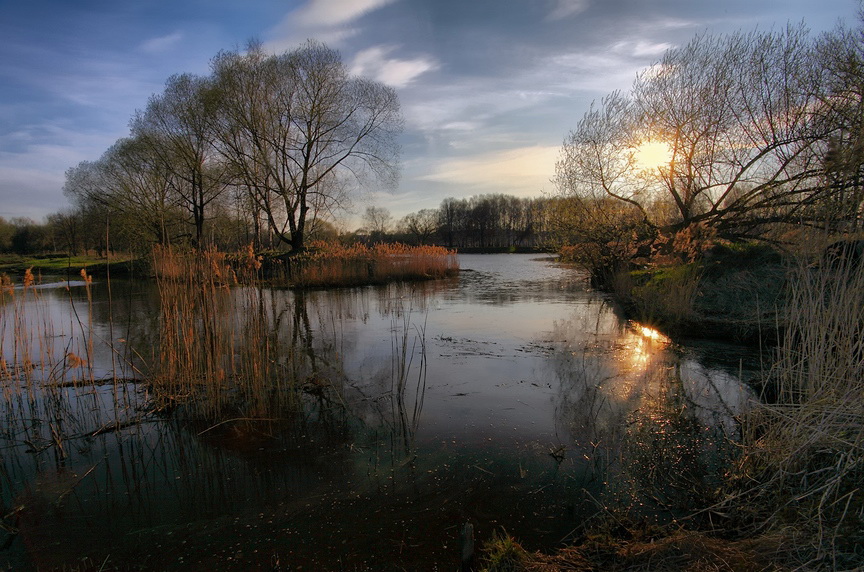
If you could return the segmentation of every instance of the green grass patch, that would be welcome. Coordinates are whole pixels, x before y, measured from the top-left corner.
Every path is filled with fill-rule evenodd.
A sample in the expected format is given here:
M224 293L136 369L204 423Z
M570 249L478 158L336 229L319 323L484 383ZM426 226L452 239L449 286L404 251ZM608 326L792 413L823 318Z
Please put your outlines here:
M104 269L110 262L111 268L120 271L131 264L133 257L126 255L112 256L110 261L104 257L87 255L70 256L59 254L43 254L26 256L14 254L2 254L0 258L0 272L12 275L22 275L29 267L34 273L51 274L78 274L82 268L87 268L91 272Z

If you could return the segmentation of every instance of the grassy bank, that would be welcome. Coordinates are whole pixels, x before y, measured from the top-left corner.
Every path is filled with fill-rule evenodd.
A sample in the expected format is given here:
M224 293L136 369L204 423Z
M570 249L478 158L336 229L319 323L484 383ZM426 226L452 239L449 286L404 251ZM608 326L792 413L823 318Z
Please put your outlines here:
M71 256L53 253L27 256L11 254L0 255L0 272L10 275L23 276L26 270L30 269L35 274L66 275L79 275L82 269L86 269L89 275L103 276L108 269L116 276L128 274L139 270L144 271L147 265L145 261L137 260L129 255L113 255L109 258L93 255L81 255Z
M633 319L654 326L670 335L720 339L739 342L774 342L782 323L780 309L784 304L788 273L791 261L772 248L758 245L740 245L717 247L696 261L667 266L659 265L642 270L618 272L612 280L611 289Z
M256 276L256 280L263 280L272 285L298 287L336 287L384 284L390 282L436 279L454 275L459 271L456 251L436 246L410 246L401 244L349 245L321 242L316 242L301 253L266 253L256 258L262 270ZM109 258L92 255L71 256L56 254L25 256L10 254L0 256L0 274L23 277L28 269L34 276L45 275L78 276L83 269L91 276L101 279L110 274L116 277L126 276L151 277L170 271L171 262L157 259L166 257L168 252L172 253L169 258L177 256L184 250L158 247L154 251L156 257L134 258L128 255L113 255ZM222 253L222 258L227 267L245 275L245 266L249 252L245 249L237 253ZM197 252L210 257L212 252L193 250L188 252Z
M741 459L730 483L726 505L736 513L741 526L752 534L781 533L801 566L812 569L861 569L864 565L864 368L864 266L857 259L838 264L800 265L791 272L787 303L782 311L787 326L778 346L768 382L777 388L777 403L763 404L741 420L744 433Z
M663 529L636 528L624 529L614 522L610 522L588 533L576 544L563 548L552 554L531 552L522 547L517 540L503 532L497 533L485 544L476 569L483 572L595 572L651 571L674 572L737 571L744 572L793 569L778 557L784 539L777 535L765 535L753 539L730 540L701 532L683 529L679 527Z

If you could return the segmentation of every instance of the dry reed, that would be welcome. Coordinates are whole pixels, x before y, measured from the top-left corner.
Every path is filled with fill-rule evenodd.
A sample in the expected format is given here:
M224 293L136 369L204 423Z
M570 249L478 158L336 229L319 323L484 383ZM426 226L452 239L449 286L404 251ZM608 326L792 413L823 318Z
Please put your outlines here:
M410 246L402 244L376 244L370 247L359 243L348 246L334 243L314 242L307 252L294 258L291 263L291 281L293 285L304 287L361 285L373 283L382 283L399 280L416 280L440 278L451 275L458 271L458 259L455 251L436 246Z
M777 403L761 405L743 419L745 434L736 490L732 491L728 504L749 518L755 530L794 532L795 560L807 567L841 569L864 565L864 449L864 265L854 260L810 266L802 265L792 272L785 314L786 327L769 380L778 393Z
M291 400L292 379L276 359L276 344L267 312L263 311L265 293L259 286L257 278L260 262L249 250L238 256L233 265L228 263L226 254L212 249L200 251L178 252L166 247L157 247L153 253L153 264L160 295L161 313L161 329L158 353L153 360L156 366L149 379L159 408L173 409L182 404L181 412L194 418L221 421L227 418L260 419L274 415L271 398L280 406Z

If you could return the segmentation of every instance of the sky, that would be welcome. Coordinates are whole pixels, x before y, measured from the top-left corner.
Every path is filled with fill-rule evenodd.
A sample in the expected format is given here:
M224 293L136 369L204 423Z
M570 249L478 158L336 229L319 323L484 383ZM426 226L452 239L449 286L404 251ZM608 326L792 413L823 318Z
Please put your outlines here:
M342 224L351 229L367 206L387 207L395 219L424 208L437 208L445 198L497 193L533 198L554 191L552 180L562 142L592 103L613 90L628 91L638 71L657 61L667 49L685 44L697 34L776 29L803 21L815 36L841 23L856 26L859 0L147 0L0 0L0 218L28 217L37 220L71 206L62 193L66 170L83 161L94 161L118 139L127 135L130 118L176 73L208 74L210 61L221 50L241 50L251 39L259 40L270 53L291 50L311 38L337 49L352 73L381 81L396 89L406 124L401 137L401 178L397 189L368 188L354 199L353 211L343 215Z

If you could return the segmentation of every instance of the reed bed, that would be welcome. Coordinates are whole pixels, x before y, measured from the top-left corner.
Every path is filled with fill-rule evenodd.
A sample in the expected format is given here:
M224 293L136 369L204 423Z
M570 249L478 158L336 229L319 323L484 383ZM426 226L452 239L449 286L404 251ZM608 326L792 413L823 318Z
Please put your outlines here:
M456 252L439 246L410 246L402 244L376 244L372 246L357 243L349 246L334 243L316 242L311 244L309 250L291 259L290 278L292 285L303 287L350 286L383 283L400 280L421 280L441 278L455 274L459 267Z
M18 517L40 502L39 488L53 491L52 506L57 508L92 470L55 488L40 482L46 479L61 482L72 466L78 464L95 441L140 422L144 415L145 399L121 373L130 371L128 364L105 370L94 365L96 351L114 352L113 342L99 337L93 319L92 280L85 270L80 281L66 283L69 314L57 313L56 300L65 294L57 287L47 291L29 269L19 285L5 277L0 283L0 441L3 454L0 464L0 528L7 533L7 545L19 534Z
M229 418L252 421L278 416L293 404L297 379L290 367L294 363L292 350L281 351L278 333L266 308L267 296L258 279L260 260L249 250L230 260L225 253L212 250L179 252L158 246L153 253L153 265L160 296L161 333L158 354L154 358L155 369L149 377L157 407L198 420L224 421Z
M785 531L791 559L807 568L851 569L864 565L864 394L864 266L856 259L808 266L803 264L792 272L784 318L786 326L768 382L776 390L777 402L762 405L743 418L744 436L738 478L726 503L749 522L753 533Z

